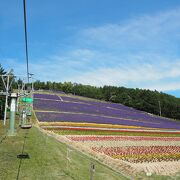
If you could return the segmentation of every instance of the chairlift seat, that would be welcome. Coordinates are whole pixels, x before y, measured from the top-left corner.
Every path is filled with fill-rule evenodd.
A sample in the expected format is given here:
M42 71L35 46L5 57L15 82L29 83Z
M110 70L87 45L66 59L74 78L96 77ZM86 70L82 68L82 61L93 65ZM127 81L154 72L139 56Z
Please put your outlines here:
M20 125L20 128L23 129L28 129L32 128L32 124L26 124L24 125Z

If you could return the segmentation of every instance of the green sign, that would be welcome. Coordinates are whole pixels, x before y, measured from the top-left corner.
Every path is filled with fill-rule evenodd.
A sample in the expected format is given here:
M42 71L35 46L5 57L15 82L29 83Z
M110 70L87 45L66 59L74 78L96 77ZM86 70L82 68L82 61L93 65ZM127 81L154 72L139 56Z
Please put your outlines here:
M21 99L22 101L28 103L32 103L34 101L32 100L34 99L25 97Z

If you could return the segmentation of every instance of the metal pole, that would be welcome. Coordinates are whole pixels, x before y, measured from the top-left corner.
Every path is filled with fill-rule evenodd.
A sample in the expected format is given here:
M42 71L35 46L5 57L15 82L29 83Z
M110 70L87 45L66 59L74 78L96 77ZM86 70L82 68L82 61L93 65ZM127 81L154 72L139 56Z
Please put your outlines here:
M34 93L34 82L32 78L32 90Z
M93 178L95 170L95 166L92 162L90 165L90 180L93 180Z
M20 84L18 84L18 94L20 94Z
M70 158L70 152L73 150L71 149L67 146L67 151L66 156L67 164L66 165L67 171L69 171L71 159Z
M69 148L67 146L67 155L66 153L67 165L66 163L67 167L66 166L67 170L68 172L69 170L69 161L68 163L69 159Z
M4 125L6 125L7 111L8 102L8 98L9 84L9 77L11 76L7 75L7 79L6 92L6 96L5 105L4 118Z
M26 123L26 111L24 109L23 111L22 114L23 112L22 117L22 122L21 126L24 126Z
M158 101L159 105L159 114L161 117L161 105L160 101Z
M15 116L16 106L17 94L15 93L11 93L11 100L10 115L10 122L9 127L8 136L15 136L16 135L15 122Z

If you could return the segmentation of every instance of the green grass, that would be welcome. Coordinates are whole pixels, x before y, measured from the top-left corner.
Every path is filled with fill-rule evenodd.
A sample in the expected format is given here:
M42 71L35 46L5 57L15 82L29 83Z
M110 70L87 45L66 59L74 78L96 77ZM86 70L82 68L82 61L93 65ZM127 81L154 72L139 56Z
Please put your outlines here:
M160 137L180 137L180 134L171 134L165 133L167 134L155 133L151 133L145 132L147 133L135 132L116 132L106 131L102 131L84 130L85 131L81 130L52 130L56 133L62 135L120 135L127 136L125 135L130 136L143 136Z
M11 180L15 179L24 180L42 180L56 179L69 180L73 179L76 180L90 180L90 166L92 162L95 166L95 171L93 176L94 180L115 180L128 179L119 173L118 173L103 165L97 161L73 149L69 150L69 157L70 161L67 161L67 145L60 142L53 138L48 136L37 129L39 128L33 127L32 129L28 130L17 129L17 136L11 137L6 136L7 129L2 125L4 123L0 120L0 179L5 180ZM139 174L135 179L173 179L173 178L165 176L158 176L154 175L151 177L147 177L143 174ZM31 159L23 159L21 160L17 158L17 155L21 154L22 152L24 142L25 140L25 144L23 153L28 153Z
M70 161L67 165L67 158L66 160L67 150L67 145L63 144L41 132L40 132L38 128L34 127L32 129L28 130L17 129L17 136L13 137L9 137L7 136L4 140L6 129L2 126L2 122L0 122L0 179L5 180L10 180L17 179L28 180L41 179L45 180L54 179L70 180L72 179L83 180L90 179L90 165L91 163L95 164L95 168L94 177L95 180L112 180L127 179L118 173L105 166L83 154L75 150L71 150L69 154ZM18 159L17 155L22 153L24 141L25 141L24 153L28 153L31 159Z

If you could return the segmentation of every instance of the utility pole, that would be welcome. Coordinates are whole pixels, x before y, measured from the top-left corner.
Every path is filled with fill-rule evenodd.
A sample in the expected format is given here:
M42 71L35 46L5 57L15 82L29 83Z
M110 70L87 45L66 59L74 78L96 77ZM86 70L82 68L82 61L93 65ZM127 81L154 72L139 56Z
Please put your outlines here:
M7 111L8 101L9 91L11 87L12 83L14 79L14 75L11 74L12 70L10 72L4 75L1 75L1 76L5 90L5 92L0 93L1 95L5 95L6 96L5 100L5 104L4 117L4 125L6 125ZM10 77L12 77L11 81L10 78Z
M32 93L34 90L34 83L33 78L34 80L33 75L35 74L29 73L29 78L31 78L32 85L31 88Z
M159 107L159 114L161 117L161 104L160 100L158 101Z
M6 94L5 105L4 118L4 125L6 125L7 112L8 100L9 86L9 76L7 76L7 81L6 90Z

